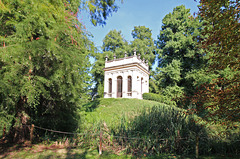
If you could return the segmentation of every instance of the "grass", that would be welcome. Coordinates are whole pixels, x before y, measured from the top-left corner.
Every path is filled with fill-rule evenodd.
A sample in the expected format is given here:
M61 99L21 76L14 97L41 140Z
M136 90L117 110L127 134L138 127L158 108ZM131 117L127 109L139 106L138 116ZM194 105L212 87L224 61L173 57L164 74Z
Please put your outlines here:
M31 159L60 159L91 159L95 158L110 159L114 158L125 159L131 158L131 156L123 155L124 154L120 155L120 156L110 152L103 152L103 153L100 157L98 150L96 149L80 149L76 148L72 149L68 148L54 149L50 149L38 150L38 145L35 145L34 147L29 150L27 149L25 149L14 151L11 152L3 155L0 155L0 158L11 159L17 158Z
M117 99L111 98L109 99L100 99L94 102L89 103L84 106L86 110L86 111L81 114L82 129L86 129L95 124L101 121L102 122L106 122L107 126L113 128L120 124L121 120L123 116L127 119L133 118L139 114L141 110L150 108L154 106L159 104L158 102L145 100L133 99L127 99L121 98L123 99Z
M135 117L140 115L144 109L149 109L160 104L159 102L151 101L147 100L131 99L99 99L95 101L89 103L83 106L83 111L80 112L81 118L81 130L89 131L94 125L99 127L101 123L105 122L108 127L113 130L119 127L121 123L125 123L132 122ZM49 148L51 146L46 146L42 150L41 146L37 145L31 146L27 148L21 149L13 149L9 152L5 152L2 156L0 153L0 158L47 158L81 158L85 159L90 158L117 158L121 159L126 158L138 158L135 156L127 155L123 152L119 153L114 152L106 147L105 150L101 156L99 156L96 143L95 144L91 137L89 142L93 142L89 149L85 147L69 148L57 148L53 149ZM183 154L178 155L170 154L160 154L157 156L144 156L144 152L140 158L152 159L157 158L173 158L171 159L180 158L194 158L194 156L186 157L182 156ZM240 156L231 156L213 155L208 156L200 156L200 159L220 159L227 158L225 159L236 158L240 158ZM179 107L175 109L180 109ZM121 121L124 119L126 121ZM99 142L96 140L97 144ZM85 137L83 140L85 141Z
M68 148L54 149L40 149L39 151L39 145L34 145L31 149L27 148L14 151L11 152L3 155L0 154L0 158L9 159L23 159L21 158L28 159L79 159L98 159L96 158L103 159L133 159L138 158L133 156L123 154L119 154L117 155L111 152L108 152L104 151L102 155L99 155L98 150L96 149L82 149L76 148L72 149ZM185 156L170 154L159 154L161 155L147 157L149 156L143 156L140 158L147 159L154 159L158 158L165 159L189 159L196 158L193 156ZM199 159L238 159L240 156L232 155L234 156L228 155L225 156L221 155L212 155L208 156L200 156Z

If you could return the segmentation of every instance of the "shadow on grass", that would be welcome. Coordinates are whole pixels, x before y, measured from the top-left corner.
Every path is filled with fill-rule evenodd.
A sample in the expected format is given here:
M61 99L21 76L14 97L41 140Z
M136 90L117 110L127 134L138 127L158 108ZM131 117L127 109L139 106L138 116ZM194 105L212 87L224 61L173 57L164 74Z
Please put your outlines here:
M86 159L86 157L88 153L88 151L86 149L80 152L73 152L73 149L69 149L67 150L66 159L70 159L74 158L78 159L76 158Z
M17 143L18 144L14 143L4 143L4 141L0 141L0 156L1 154L3 159L4 158L10 153L13 151L19 151L27 147L30 147L31 149L31 145L29 141L25 142Z
M95 100L83 105L83 110L87 112L91 112L95 110L98 106L100 104L100 100L99 99L95 99Z
M118 158L119 159L125 159L129 158L125 155L121 155L119 156L115 154L112 152L103 151L102 155L99 155L99 153L96 149L94 150L90 150L92 149L88 150L89 149L80 150L79 151L76 149L72 150L74 149L68 149L67 156L66 154L66 159L76 159L74 158L79 159L77 158L85 159L98 158L111 159L115 158L114 159Z

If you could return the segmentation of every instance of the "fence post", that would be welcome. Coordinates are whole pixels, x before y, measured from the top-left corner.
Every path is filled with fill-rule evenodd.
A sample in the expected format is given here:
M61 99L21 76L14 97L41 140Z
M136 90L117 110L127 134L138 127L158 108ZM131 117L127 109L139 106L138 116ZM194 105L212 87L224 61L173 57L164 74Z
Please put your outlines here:
M6 134L6 125L4 125L2 138L4 138Z
M199 157L199 136L197 134L196 139L196 159L200 158Z
M34 124L32 124L30 130L30 141L32 144L33 136Z
M103 154L102 153L102 131L100 129L100 137L99 150L99 155Z

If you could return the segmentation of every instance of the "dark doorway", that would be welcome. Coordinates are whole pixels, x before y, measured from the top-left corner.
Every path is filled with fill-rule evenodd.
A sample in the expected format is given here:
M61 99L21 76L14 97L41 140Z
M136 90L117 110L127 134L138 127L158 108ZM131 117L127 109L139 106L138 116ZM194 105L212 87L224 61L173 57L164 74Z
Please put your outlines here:
M128 96L132 96L132 77L130 76L128 76L128 93L127 91Z
M113 79L109 78L109 87L108 94L109 92L109 97L112 97L112 80Z
M120 98L122 97L122 78L123 77L119 76L117 78L117 97Z

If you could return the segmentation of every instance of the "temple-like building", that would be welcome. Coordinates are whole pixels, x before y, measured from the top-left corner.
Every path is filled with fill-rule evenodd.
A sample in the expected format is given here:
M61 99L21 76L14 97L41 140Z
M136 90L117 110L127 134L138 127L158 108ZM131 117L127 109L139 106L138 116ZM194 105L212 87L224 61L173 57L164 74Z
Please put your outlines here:
M134 51L134 55L132 56L127 57L127 53L125 53L125 57L124 58L116 59L116 55L113 60L109 61L107 57L106 58L104 72L105 70L104 79L104 98L133 98L142 99L142 94L144 93L148 93L149 91L149 70L148 61L142 60L140 59L140 55L136 56L136 51Z

